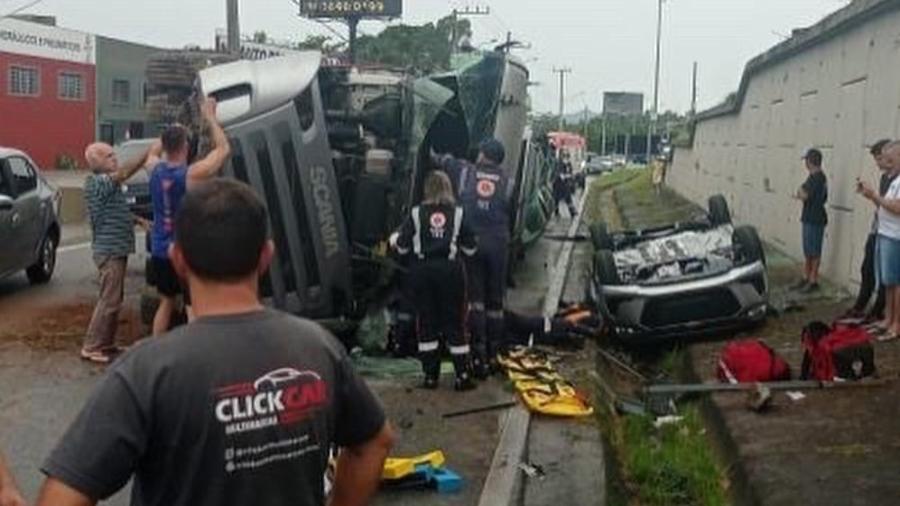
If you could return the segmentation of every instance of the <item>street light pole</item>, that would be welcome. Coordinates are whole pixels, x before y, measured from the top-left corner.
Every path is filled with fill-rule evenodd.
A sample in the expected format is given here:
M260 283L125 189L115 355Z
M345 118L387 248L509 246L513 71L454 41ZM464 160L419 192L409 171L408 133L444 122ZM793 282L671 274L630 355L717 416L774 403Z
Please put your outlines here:
M660 66L661 54L661 37L663 14L662 9L664 0L658 0L658 16L656 40L655 78L654 83L654 102L648 127L647 140L647 162L649 165L652 152L652 140L655 133L658 119L659 99Z
M559 122L558 131L562 132L564 128L565 97L565 75L572 72L572 68L554 68L552 71L559 74Z

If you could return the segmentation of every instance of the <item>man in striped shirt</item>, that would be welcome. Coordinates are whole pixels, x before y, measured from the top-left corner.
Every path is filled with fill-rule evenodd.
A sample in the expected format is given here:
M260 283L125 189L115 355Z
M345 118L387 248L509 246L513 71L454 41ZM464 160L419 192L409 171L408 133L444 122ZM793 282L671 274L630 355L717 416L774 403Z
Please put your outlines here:
M124 297L124 281L128 256L134 252L134 221L121 185L139 170L158 159L161 148L159 143L154 144L144 155L120 168L112 147L104 143L93 143L86 148L85 157L92 172L86 179L84 194L92 231L93 260L99 271L100 285L100 295L84 339L81 355L83 359L96 363L105 364L110 362L113 354L118 351L114 344L119 315Z

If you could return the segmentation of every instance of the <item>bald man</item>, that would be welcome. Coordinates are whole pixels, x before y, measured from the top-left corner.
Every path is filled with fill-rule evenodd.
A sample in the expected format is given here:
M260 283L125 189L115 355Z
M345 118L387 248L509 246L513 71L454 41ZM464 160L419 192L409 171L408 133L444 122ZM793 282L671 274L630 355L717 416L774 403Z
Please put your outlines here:
M92 172L86 179L84 194L92 231L93 260L99 271L100 285L100 294L80 352L82 359L99 364L108 364L118 350L115 346L115 336L124 294L124 281L128 256L134 252L134 221L121 185L133 176L137 171L157 160L162 147L156 142L143 156L120 168L113 147L104 143L93 143L86 148L85 158Z

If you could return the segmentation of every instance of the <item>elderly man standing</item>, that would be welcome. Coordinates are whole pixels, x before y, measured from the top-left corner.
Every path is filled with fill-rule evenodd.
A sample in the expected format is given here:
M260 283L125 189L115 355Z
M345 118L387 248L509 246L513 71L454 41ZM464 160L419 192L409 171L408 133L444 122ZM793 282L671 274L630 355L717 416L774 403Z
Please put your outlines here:
M105 365L110 362L113 354L118 351L114 344L124 293L124 281L128 256L134 252L134 230L135 220L131 213L121 185L158 156L161 148L157 142L140 158L120 168L113 148L106 143L93 143L86 148L85 157L92 172L86 180L84 192L92 233L93 260L99 271L100 293L81 351L82 359Z

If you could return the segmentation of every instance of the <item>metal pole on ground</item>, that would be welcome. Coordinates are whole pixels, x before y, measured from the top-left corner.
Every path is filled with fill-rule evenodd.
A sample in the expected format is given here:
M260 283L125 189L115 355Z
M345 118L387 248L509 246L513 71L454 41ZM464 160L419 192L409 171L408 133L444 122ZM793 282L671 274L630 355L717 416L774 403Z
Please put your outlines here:
M663 14L662 8L664 0L658 0L658 14L656 40L655 76L654 83L654 102L647 133L647 144L646 148L647 162L649 164L652 154L652 145L653 137L656 132L656 124L658 119L659 97L660 66L661 54L661 38Z

